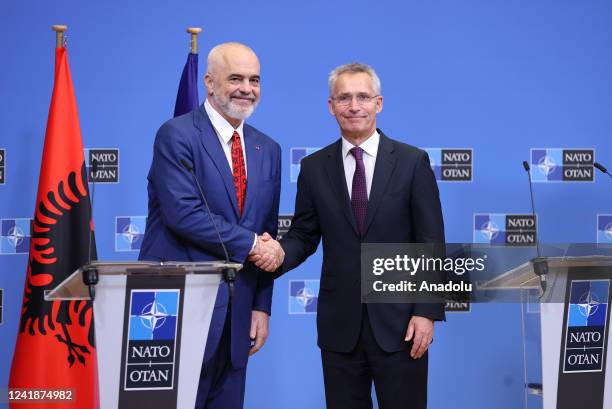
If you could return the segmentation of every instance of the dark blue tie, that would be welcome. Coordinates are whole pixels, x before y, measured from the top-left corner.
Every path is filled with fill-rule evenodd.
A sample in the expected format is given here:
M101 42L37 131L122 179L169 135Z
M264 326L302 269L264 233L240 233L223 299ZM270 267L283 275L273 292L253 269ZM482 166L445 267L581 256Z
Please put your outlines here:
M358 228L360 233L362 234L365 220L368 201L366 180L365 169L363 159L363 149L359 147L353 147L349 152L355 157L356 165L352 183L352 188L351 203Z

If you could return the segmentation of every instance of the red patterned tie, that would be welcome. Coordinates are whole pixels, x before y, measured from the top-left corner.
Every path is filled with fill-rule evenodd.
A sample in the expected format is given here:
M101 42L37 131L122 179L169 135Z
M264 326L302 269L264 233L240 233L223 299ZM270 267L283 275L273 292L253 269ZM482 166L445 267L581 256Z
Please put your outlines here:
M246 191L247 182L245 165L240 135L235 130L232 137L231 154L232 158L233 178L237 196L237 199L240 216L243 213Z

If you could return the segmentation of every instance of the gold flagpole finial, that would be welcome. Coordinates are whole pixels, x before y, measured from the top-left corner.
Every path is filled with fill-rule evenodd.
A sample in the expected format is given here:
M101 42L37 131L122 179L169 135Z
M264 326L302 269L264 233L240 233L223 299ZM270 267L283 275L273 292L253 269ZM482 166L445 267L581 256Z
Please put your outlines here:
M202 28L196 27L190 27L186 29L187 33L191 34L191 53L196 54L197 54L198 50L197 49L197 38L198 34L202 32Z
M63 47L63 39L64 33L67 29L67 25L52 25L52 30L56 32L56 47L59 48Z

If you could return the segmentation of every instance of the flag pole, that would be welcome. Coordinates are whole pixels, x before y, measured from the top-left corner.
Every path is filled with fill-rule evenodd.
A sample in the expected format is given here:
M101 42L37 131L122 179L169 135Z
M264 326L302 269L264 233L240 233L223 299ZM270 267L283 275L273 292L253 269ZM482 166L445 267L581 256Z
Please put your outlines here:
M63 48L63 42L64 32L68 30L66 25L52 25L52 30L56 32L56 48Z
M198 53L197 46L197 37L200 32L202 32L202 28L196 27L190 27L186 30L191 36L191 52L192 54L196 54Z

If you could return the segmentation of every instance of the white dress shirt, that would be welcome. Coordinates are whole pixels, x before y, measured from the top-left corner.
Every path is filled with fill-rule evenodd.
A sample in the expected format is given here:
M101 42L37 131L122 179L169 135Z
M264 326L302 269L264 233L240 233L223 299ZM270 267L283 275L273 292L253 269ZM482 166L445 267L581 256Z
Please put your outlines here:
M375 130L373 134L360 145L359 147L363 149L363 159L365 171L367 192L368 198L369 199L372 183L380 137L379 133ZM342 155L345 175L349 196L352 197L352 186L356 163L355 157L349 152L355 146L342 135Z
M232 137L235 130L240 136L243 154L245 170L245 175L248 176L247 169L247 162L243 129L244 121L242 121L236 130L209 102L207 98L204 105L207 114L217 135L226 157L230 169L233 174L233 167L231 151L232 141ZM257 234L255 234L254 241L251 250L253 250L257 243Z
M244 120L236 129L211 105L207 99L204 104L205 109L208 116L219 139L219 141L223 149L231 171L233 172L232 156L231 155L232 137L235 130L240 135L245 169L245 173L248 177L247 166L247 161L243 131Z

